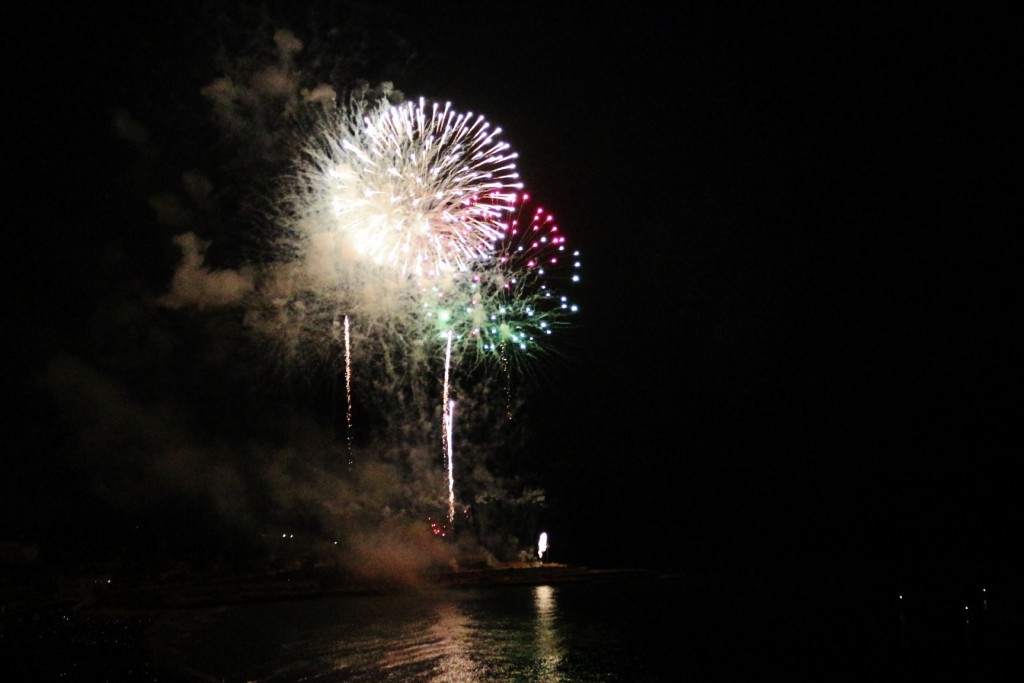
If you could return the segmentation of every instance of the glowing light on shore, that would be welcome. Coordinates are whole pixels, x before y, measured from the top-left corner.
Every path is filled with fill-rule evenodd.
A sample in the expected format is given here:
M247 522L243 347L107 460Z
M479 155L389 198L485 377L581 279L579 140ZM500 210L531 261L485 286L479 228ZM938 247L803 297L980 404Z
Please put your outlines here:
M548 536L547 532L541 532L539 536L538 543L538 558L543 560L543 554L547 551L548 547Z
M448 532L448 527L444 525L434 521L428 517L428 521L430 526L431 533L435 536L446 537Z

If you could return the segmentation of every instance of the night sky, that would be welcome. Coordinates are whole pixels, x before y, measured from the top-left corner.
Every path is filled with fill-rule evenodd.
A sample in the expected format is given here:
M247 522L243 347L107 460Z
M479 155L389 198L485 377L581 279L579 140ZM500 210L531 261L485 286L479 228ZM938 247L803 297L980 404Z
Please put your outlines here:
M700 562L705 558L837 557L1006 563L1021 561L1017 521L1021 520L1019 295L1013 290L1020 259L1008 236L1019 224L1020 170L1012 145L1009 35L1020 22L971 10L769 8L694 2L678 8L552 9L549 3L480 4L449 15L426 8L361 10L359 77L484 113L517 149L522 177L585 257L577 325L537 367L528 413L537 441L523 461L548 491L541 521L551 533L553 559L590 564ZM74 462L71 447L89 427L71 421L41 378L55 357L126 344L115 312L95 313L114 291L166 291L177 255L166 230L146 233L153 219L131 180L138 154L113 133L118 110L147 123L169 169L197 148L215 159L218 149L195 138L174 140L171 125L205 113L198 89L218 75L206 28L215 4L158 2L119 12L84 6L11 27L21 48L8 61L8 107L8 267L15 276L7 298L8 446L0 467L2 535L22 542L66 532L110 512L90 486L99 465ZM295 10L274 16L304 42L346 14L315 2L316 21ZM257 40L240 28L228 41ZM127 374L146 373L125 360Z

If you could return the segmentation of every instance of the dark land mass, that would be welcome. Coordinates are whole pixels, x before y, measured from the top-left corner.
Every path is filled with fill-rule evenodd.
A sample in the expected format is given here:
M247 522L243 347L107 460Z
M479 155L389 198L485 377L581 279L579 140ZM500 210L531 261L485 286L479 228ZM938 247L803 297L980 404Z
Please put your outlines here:
M463 570L428 572L416 575L381 578L354 578L343 573L327 571L284 573L275 576L203 579L195 579L163 583L148 583L100 589L79 603L81 609L93 612L109 612L133 610L192 608L286 599L306 599L349 594L365 594L520 585L537 585L572 581L601 580L655 576L654 572L641 569L595 569L557 564L533 563Z
M201 573L168 576L161 578L97 575L84 575L75 579L63 578L44 590L38 586L8 582L0 609L0 634L37 619L41 613L70 610L84 615L121 615L169 609L184 609L277 600L308 599L349 594L378 594L434 590L546 584L659 576L665 573L639 568L594 568L534 561L497 564L456 569L448 568L373 576L357 576L345 571L322 567L244 575Z

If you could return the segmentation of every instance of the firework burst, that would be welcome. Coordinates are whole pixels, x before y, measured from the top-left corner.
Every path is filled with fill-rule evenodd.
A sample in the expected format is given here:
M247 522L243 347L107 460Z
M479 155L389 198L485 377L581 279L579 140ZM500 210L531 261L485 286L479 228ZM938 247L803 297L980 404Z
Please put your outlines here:
M552 215L521 191L513 153L481 115L456 113L449 105L427 104L422 100L398 105L353 101L347 109L329 110L301 140L298 169L285 188L283 221L292 240L286 249L298 257L281 285L308 291L322 304L321 318L347 315L358 332L386 344L417 342L428 355L443 348L452 333L457 363L497 361L507 368L510 360L530 358L545 348L547 335L566 324L576 307L564 290L579 279L579 254L570 250ZM315 326L315 306L307 300L299 312Z
M512 214L501 224L501 236L494 245L494 255L488 259L476 262L470 272L433 282L430 296L423 299L424 317L433 323L432 335L439 340L453 329L460 359L496 360L504 366L512 358L525 359L536 355L546 347L548 336L566 325L579 306L566 294L568 287L579 282L581 265L579 252L568 247L553 215L534 202L527 193L516 195Z
M491 258L505 218L510 212L517 192L522 186L515 165L516 154L480 114L454 112L450 105L429 104L421 98L417 103L367 105L356 103L328 121L319 134L308 141L303 152L306 161L300 171L300 205L307 219L302 226L313 234L325 232L336 238L335 256L381 267L403 276L429 280L472 269L473 265Z

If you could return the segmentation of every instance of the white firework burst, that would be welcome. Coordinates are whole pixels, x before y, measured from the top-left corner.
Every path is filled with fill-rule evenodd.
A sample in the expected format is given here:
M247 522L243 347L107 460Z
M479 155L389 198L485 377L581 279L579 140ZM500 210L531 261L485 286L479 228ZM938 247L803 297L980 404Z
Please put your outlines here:
M455 112L449 104L428 103L422 98L417 102L367 107L355 104L330 121L306 144L304 167L299 171L307 201L302 212L315 214L315 220L305 221L306 232L329 232L340 241L336 258L357 260L426 281L471 269L474 264L493 258L497 241L503 237L503 223L521 186L515 163L516 155L500 137L501 128L494 128L479 114Z

